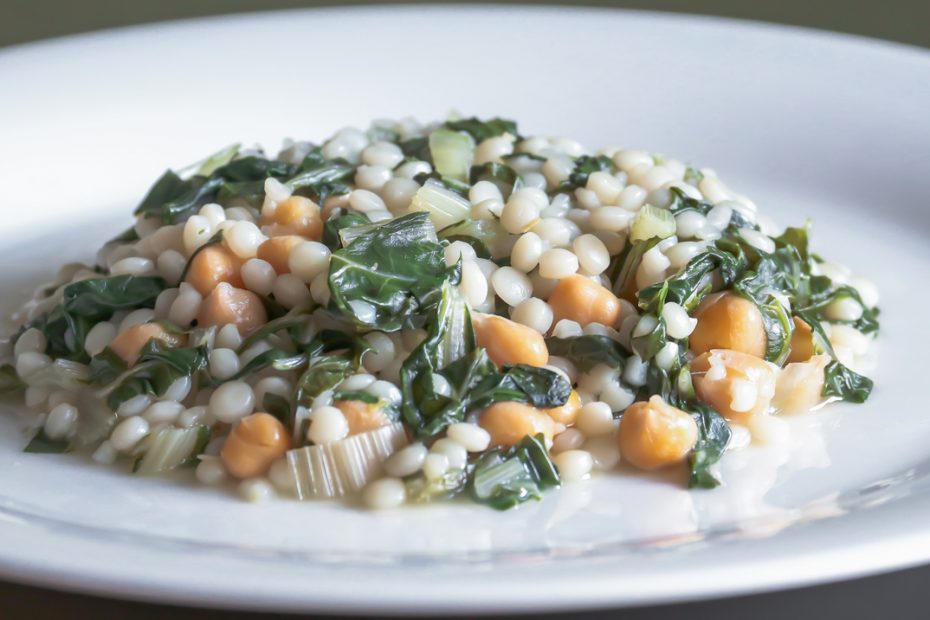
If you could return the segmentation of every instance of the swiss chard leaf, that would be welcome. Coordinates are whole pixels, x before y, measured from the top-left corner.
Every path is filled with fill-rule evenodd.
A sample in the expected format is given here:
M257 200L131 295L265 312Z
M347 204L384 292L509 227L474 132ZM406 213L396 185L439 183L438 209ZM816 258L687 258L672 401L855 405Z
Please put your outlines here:
M160 340L152 339L143 348L134 366L120 377L119 383L110 390L106 396L106 402L111 411L116 411L122 402L140 394L162 395L174 381L183 376L192 377L207 366L207 346L168 348Z
M323 392L333 388L354 372L357 367L349 356L336 354L324 355L311 359L307 368L297 382L296 393L296 403L302 406L309 407L314 399Z
M474 471L468 485L469 494L475 502L487 505L499 510L507 510L527 501L541 498L542 491L560 486L561 482L558 472L550 459L542 436L526 436L526 437L506 452L496 449L486 453L479 458L475 465Z
M443 250L427 213L421 212L407 215L385 223L371 226L354 238L348 246L332 253L328 278L331 295L331 305L361 328L394 331L406 328L415 328L422 324L427 314L439 302L441 286L456 270L446 267Z
M498 188L505 199L522 186L523 182L521 177L511 166L495 162L490 162L480 165L475 165L471 167L470 176L470 183L473 185L481 181L487 181L493 183Z
M370 225L372 223L367 216L361 213L355 212L350 212L338 217L328 219L324 225L322 241L331 251L335 251L343 247L340 233L343 229Z
M698 439L689 458L691 473L689 486L693 488L714 488L721 483L709 468L722 457L729 443L732 434L730 428L723 417L711 408L704 405L695 403L690 406L691 414L698 426Z
M559 186L559 191L570 191L585 186L591 173L602 171L615 172L616 169L611 158L603 155L595 156L589 156L585 155L576 159L574 169L570 174L568 179Z
M834 360L825 367L825 379L823 391L823 395L827 397L837 397L845 401L853 403L863 403L868 399L873 388L873 381L853 371L839 362Z
M584 335L575 337L565 338L550 337L545 340L550 354L566 358L573 362L581 372L586 372L601 363L612 368L622 368L630 354L620 343L606 336L590 335Z
M484 121L474 117L446 122L443 127L458 131L463 131L471 135L477 143L489 138L501 135L508 133L518 138L518 132L517 125L514 121L498 118L494 118Z

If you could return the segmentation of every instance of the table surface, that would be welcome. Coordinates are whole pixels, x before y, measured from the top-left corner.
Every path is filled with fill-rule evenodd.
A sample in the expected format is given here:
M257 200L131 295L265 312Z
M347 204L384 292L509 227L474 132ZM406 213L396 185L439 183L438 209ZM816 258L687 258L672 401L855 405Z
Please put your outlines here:
M789 591L670 606L546 616L553 619L628 618L638 620L663 620L686 617L691 620L751 617L756 620L783 618L829 617L847 620L889 618L900 619L927 618L924 587L930 582L930 565L873 577ZM815 4L805 0L784 0L778 3L760 3L741 0L703 0L697 8L688 0L596 0L580 3L590 5L695 12L829 29L930 47L930 3L925 0L821 0ZM163 0L156 2L121 2L117 0L84 0L78 3L65 0L0 1L0 47L57 36L140 23L232 12L339 4L324 0ZM0 581L0 616L5 620L55 618L113 618L193 620L233 618L284 617L270 615L183 608L115 600L47 590ZM378 0L361 4L385 4Z

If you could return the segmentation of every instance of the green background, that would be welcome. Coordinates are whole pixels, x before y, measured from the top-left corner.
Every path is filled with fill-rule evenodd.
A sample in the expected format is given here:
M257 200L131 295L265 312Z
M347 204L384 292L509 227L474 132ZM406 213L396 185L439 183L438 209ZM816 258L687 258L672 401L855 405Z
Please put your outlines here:
M627 0L597 0L574 4L593 6L605 6L707 14L768 21L840 31L930 47L930 0L705 0L701 1L673 0L657 0L650 2ZM391 4L383 1L344 3L319 0L0 0L0 46L87 31L149 22L226 13L301 7L359 4ZM568 2L511 2L515 4L572 4Z

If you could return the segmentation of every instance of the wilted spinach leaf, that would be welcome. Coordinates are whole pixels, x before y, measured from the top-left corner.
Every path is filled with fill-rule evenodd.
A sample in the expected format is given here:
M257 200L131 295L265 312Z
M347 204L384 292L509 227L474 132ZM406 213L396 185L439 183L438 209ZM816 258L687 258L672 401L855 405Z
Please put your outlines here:
M476 463L468 488L470 495L475 502L487 505L498 510L507 510L532 499L539 499L543 491L560 486L561 482L558 472L549 457L543 437L539 435L526 437L506 452L496 449L482 455Z
M853 403L863 403L868 399L873 388L873 381L853 371L839 362L834 360L825 367L825 378L823 395L829 397L838 397L845 401Z
M546 339L549 354L566 358L573 362L581 372L586 372L601 363L612 368L621 368L629 356L629 352L618 342L606 336L590 335L585 335L576 337L564 338L551 337Z
M575 189L585 187L589 177L594 172L604 171L613 173L616 169L611 158L602 155L596 156L589 156L585 155L576 159L574 169L570 174L568 179L559 186L559 191L571 191Z
M501 135L508 133L518 138L517 124L513 121L499 118L494 118L484 121L474 117L453 121L447 121L444 125L446 128L458 131L463 131L471 135L477 143L489 138Z

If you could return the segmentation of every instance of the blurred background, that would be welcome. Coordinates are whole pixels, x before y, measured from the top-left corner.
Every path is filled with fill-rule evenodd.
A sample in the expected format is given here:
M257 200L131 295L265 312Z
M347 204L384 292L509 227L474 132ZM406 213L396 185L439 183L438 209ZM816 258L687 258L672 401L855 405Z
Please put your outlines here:
M601 0L578 2L543 0L535 2L512 1L508 4L568 4L695 13L765 21L825 29L886 39L902 43L930 47L930 0L781 0L777 2L762 2L751 0ZM357 4L392 4L388 1L346 2L316 0L0 0L0 46L100 29L174 19L240 12L320 6L343 6ZM485 0L489 4L502 4Z

